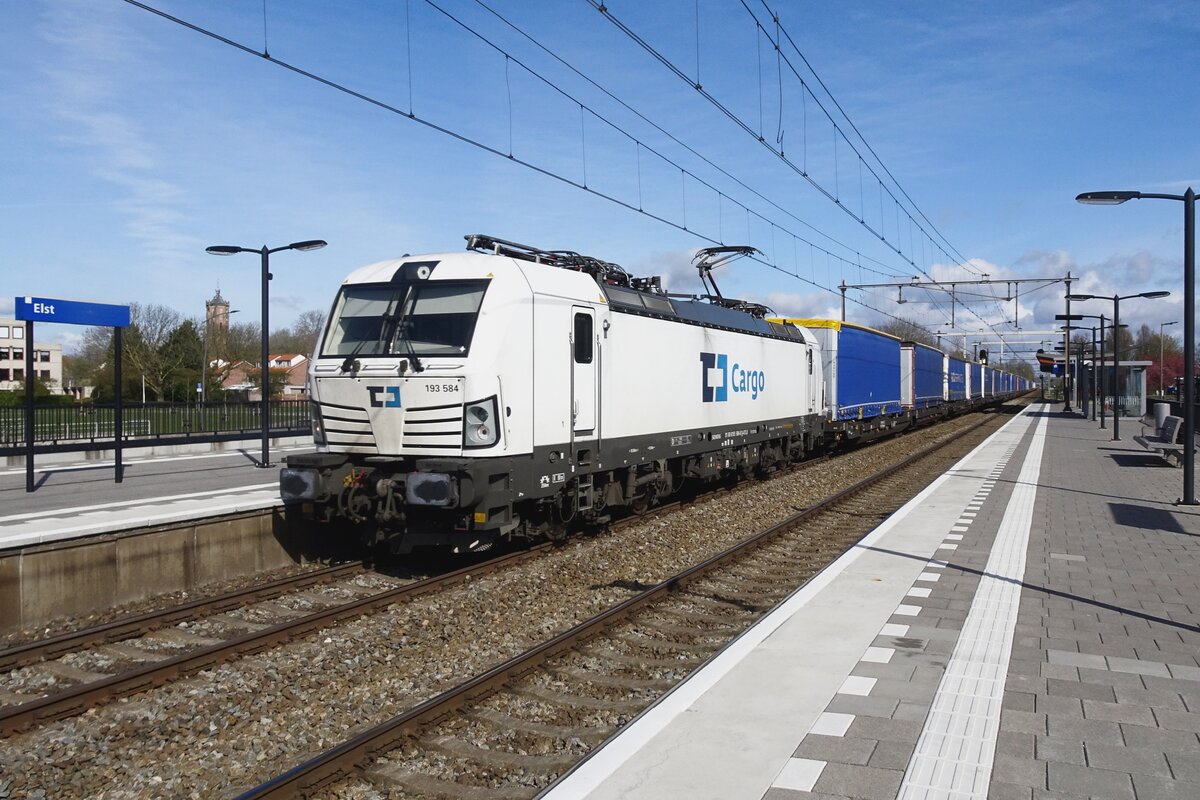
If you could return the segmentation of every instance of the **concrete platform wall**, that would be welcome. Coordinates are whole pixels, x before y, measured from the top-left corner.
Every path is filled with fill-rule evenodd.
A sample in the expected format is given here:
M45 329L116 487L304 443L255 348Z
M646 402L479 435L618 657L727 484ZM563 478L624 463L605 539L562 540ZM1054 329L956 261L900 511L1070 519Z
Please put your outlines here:
M36 626L61 617L79 615L175 591L190 590L206 585L299 563L303 560L303 549L288 532L282 509L277 508L193 522L0 552L0 633Z

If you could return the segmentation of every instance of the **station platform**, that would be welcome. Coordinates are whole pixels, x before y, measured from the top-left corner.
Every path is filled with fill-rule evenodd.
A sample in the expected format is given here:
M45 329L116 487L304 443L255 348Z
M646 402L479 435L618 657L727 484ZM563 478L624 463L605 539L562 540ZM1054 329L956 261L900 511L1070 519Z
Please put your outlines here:
M205 445L166 453L140 452L124 457L124 482L115 484L112 460L70 460L39 457L36 464L36 492L26 493L24 467L0 468L0 552L121 531L129 531L279 506L278 469L256 469L258 451ZM272 452L276 458L313 449L310 439L294 438L274 441Z
M549 800L653 798L780 800L859 798L1035 800L1200 798L1200 507L1174 505L1182 493L1182 473L1131 441L1141 425L1122 421L1123 441L1111 441L1112 430L1055 405L1034 403L772 612L540 796Z

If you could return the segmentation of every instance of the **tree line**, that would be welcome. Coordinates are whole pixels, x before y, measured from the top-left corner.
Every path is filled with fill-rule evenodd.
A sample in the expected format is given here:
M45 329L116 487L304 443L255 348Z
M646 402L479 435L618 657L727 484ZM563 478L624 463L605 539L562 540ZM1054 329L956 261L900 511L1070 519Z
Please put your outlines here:
M195 399L197 385L204 380L207 399L222 400L224 392L220 384L225 367L243 360L257 366L261 355L261 329L259 323L230 323L227 328L214 324L206 326L203 318L185 318L179 311L163 305L130 303L131 323L122 334L122 398L140 401L144 395L147 401L185 402ZM63 358L64 384L85 384L95 387L92 397L101 403L115 398L113 328L92 327L85 330L82 341L75 351ZM298 353L310 356L323 325L324 313L313 310L302 313L292 327L274 330L268 338L268 349L273 354ZM257 385L257 369L248 376Z

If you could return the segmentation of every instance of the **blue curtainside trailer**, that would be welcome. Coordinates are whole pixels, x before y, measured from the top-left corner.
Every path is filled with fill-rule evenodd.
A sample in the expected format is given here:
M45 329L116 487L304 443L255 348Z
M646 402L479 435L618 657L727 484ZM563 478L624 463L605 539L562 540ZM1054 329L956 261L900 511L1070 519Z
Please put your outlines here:
M808 329L816 338L821 346L825 385L825 403L831 420L859 420L900 413L901 409L901 341L897 337L857 324L833 320L789 319L785 320Z
M984 398L984 367L978 363L969 364L968 386L970 399L975 400Z
M901 348L901 401L904 408L924 409L941 404L944 400L944 354L939 350L916 342L903 342Z
M944 395L945 400L949 402L966 400L968 396L967 377L968 363L955 357L947 356L946 369L946 383Z

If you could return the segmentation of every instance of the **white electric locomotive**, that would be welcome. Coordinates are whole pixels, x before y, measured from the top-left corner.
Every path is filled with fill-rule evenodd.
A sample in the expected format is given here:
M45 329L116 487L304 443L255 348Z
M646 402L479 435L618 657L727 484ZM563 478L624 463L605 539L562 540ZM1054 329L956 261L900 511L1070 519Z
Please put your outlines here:
M317 453L289 457L281 475L281 495L294 510L322 521L352 523L366 541L403 553L423 544L482 550L500 538L558 536L570 520L602 523L616 507L641 511L692 481L768 470L801 458L823 438L821 352L812 334L794 325L764 320L763 308L715 297L673 297L662 292L656 278L634 279L617 265L565 251L545 251L484 236L468 236L468 251L399 258L362 267L343 281L309 372ZM749 248L711 248L698 255L702 277L714 265Z

